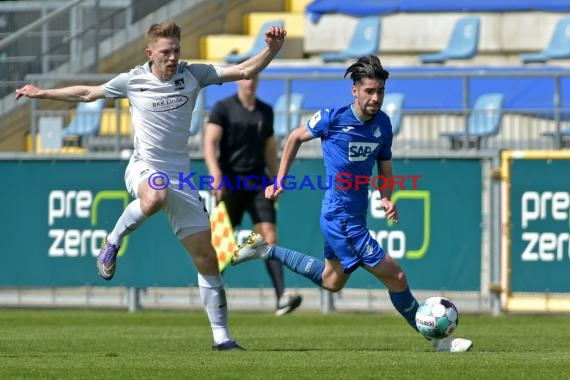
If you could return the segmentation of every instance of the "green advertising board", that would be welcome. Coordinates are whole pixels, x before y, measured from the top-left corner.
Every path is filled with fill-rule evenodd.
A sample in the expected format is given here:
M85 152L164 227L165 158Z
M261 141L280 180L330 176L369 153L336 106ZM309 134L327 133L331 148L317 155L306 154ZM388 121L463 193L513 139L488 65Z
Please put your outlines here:
M122 244L116 277L109 283L97 277L96 260L100 244L130 199L124 188L123 176L127 161L111 160L0 160L2 172L11 184L2 188L1 193L6 201L4 216L8 242L3 265L0 269L0 286L77 286L85 284L119 286L186 286L196 284L196 273L190 258L172 233L162 212L149 219ZM475 291L480 289L481 265L481 209L481 160L408 159L394 161L395 173L406 179L395 188L393 199L399 207L400 219L399 224L388 224L380 208L378 191L371 191L367 218L371 232L392 255L398 259L408 276L411 286L416 289ZM323 192L315 185L285 192L278 202L278 231L280 244L322 258L323 240L320 232L319 217ZM230 288L273 288L262 262L249 262L235 267L229 267L224 273L224 280ZM296 160L289 173L296 178L308 177L312 180L324 175L322 160ZM381 287L366 271L356 271L346 286L356 288ZM298 275L286 270L287 287L311 287L315 285ZM247 217L238 229L238 238L243 239L251 228L251 222ZM194 161L189 171L205 176L206 170L203 161ZM210 207L213 203L206 190L201 193Z
M4 210L5 225L8 229L6 254L4 258L6 264L1 270L1 285L35 286L118 285L148 285L154 283L170 286L195 282L195 276L188 276L192 263L181 251L180 243L171 234L165 217L161 213L151 219L123 243L119 261L120 275L110 284L97 276L96 260L102 241L126 205L130 201L123 180L126 161L105 161L65 160L61 161L0 161L1 171L12 181L10 186L2 187L2 197L7 200Z
M412 289L433 289L465 291L476 291L480 289L481 275L482 231L482 165L480 160L395 160L394 165L395 173L406 177L421 176L417 181L417 189L394 189L393 200L399 208L399 224L388 224L378 211L378 203L371 202L368 218L369 229L376 232L376 237L393 257L397 258L407 275ZM406 185L412 183L406 180Z
M570 291L570 211L570 154L565 158L514 157L510 161L510 242L510 291L514 292L565 293Z

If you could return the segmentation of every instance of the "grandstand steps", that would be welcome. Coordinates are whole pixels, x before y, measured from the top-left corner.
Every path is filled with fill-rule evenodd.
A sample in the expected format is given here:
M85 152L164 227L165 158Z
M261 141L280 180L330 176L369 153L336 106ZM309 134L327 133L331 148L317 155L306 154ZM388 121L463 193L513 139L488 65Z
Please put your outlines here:
M245 16L245 24L249 34L256 34L266 22L277 19L282 19L285 23L285 28L287 32L287 39L292 38L304 38L304 30L305 16L303 12L253 12Z
M265 13L283 9L272 2L265 2L258 0L249 0L240 2L232 2L227 8L221 7L218 2L210 1L205 1L198 4L185 13L174 16L175 20L182 30L181 41L181 49L183 56L190 60L200 57L200 40L203 35L223 33L230 33L234 30L242 30L244 21L242 15L250 12L254 9L262 9ZM145 24L144 29L140 31L140 37L134 42L125 47L121 54L112 54L101 61L98 72L120 72L127 71L135 65L144 63L146 59L144 51L146 42L144 34L149 25ZM224 16L228 16L224 22L219 20L224 20ZM159 22L164 20L156 20L152 22Z
M223 61L224 57L233 52L242 54L248 51L254 43L255 36L250 35L228 34L218 34L214 35L209 35L202 38L200 44L201 45L200 52L200 58L207 60L216 60Z
M25 135L29 130L30 118L29 107L23 106L25 107L20 107L9 113L4 115L0 119L0 151L25 151L26 145Z
M136 65L142 64L147 60L144 51L146 46L145 33L151 23L160 22L173 17L182 30L182 55L192 61L200 57L200 39L202 35L212 33L236 33L243 30L244 24L244 15L256 10L263 12L272 12L283 11L285 5L281 2L270 2L263 0L244 0L235 2L227 2L227 7L221 7L219 2L209 1L201 1L187 11L175 14L155 13L148 16L136 25L131 26L129 30L119 34L108 43L106 54L102 54L100 63L97 69L98 73L117 73L127 71ZM26 136L30 130L30 108L28 100L21 100L14 105L3 109L0 121L0 152L26 151ZM65 104L61 102L50 102L45 100L39 102L39 107L43 110L59 110L69 108L69 104ZM52 87L70 84L56 84ZM290 0L286 2L297 3L293 0ZM74 73L70 73L71 81Z
M243 18L243 22L245 34L214 34L203 36L200 43L201 48L200 55L201 59L211 59L220 60L231 53L237 53L242 54L248 51L253 45L255 40L263 25L272 20L283 20L287 31L287 39L280 53L280 58L304 58L303 45L305 33L304 27L305 23L305 16L303 11L296 11L266 12L256 11L246 14ZM302 6L300 0L296 4L290 5L294 10Z
M296 12L304 13L307 5L311 3L314 0L285 0L285 9L286 11L295 13Z
M226 56L231 53L237 53L242 54L249 51L255 39L255 36L245 35L223 34L211 35L204 37L201 41L201 51L200 55L202 60L208 60L223 61ZM303 42L302 38L287 37L287 42L283 47L279 54L279 58L299 59L303 57L303 53L302 46Z

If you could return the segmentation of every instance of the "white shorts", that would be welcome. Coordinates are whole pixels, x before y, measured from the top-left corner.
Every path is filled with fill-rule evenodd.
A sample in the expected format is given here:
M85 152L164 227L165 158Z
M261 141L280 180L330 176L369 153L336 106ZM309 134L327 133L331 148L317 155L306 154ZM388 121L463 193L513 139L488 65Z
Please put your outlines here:
M185 184L182 188L179 187L177 177L171 178L171 180L167 188L168 192L166 204L163 209L169 221L172 230L179 240L194 234L211 228L208 214L203 200L200 196L198 190L194 190ZM138 191L139 187L143 180L149 181L157 171L143 161L130 160L125 172L125 182L128 192L135 198L139 198Z

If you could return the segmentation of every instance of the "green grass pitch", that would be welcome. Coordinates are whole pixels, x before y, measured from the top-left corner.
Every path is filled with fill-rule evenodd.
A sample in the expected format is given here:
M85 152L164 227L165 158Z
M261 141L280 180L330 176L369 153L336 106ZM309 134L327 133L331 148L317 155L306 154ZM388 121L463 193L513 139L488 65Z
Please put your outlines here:
M190 311L143 311L135 313L104 310L63 310L1 309L0 314L0 379L479 379L561 379L570 377L570 316L505 316L501 317L462 315L456 335L474 339L475 345L471 353L457 354L431 352L429 343L416 333L398 315L366 313L336 313L325 315L300 311L283 317L276 317L266 311L257 313L235 312L230 313L230 329L247 352L212 352L210 329L204 312Z

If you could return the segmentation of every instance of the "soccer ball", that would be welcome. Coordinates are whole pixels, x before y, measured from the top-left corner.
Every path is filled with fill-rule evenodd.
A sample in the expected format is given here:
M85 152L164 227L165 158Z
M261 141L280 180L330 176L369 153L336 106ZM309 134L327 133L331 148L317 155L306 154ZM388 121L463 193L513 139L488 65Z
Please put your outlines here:
M457 308L450 300L442 297L430 297L423 303L418 308L415 319L417 328L421 334L428 338L442 339L447 337L455 331L459 323L459 317Z

